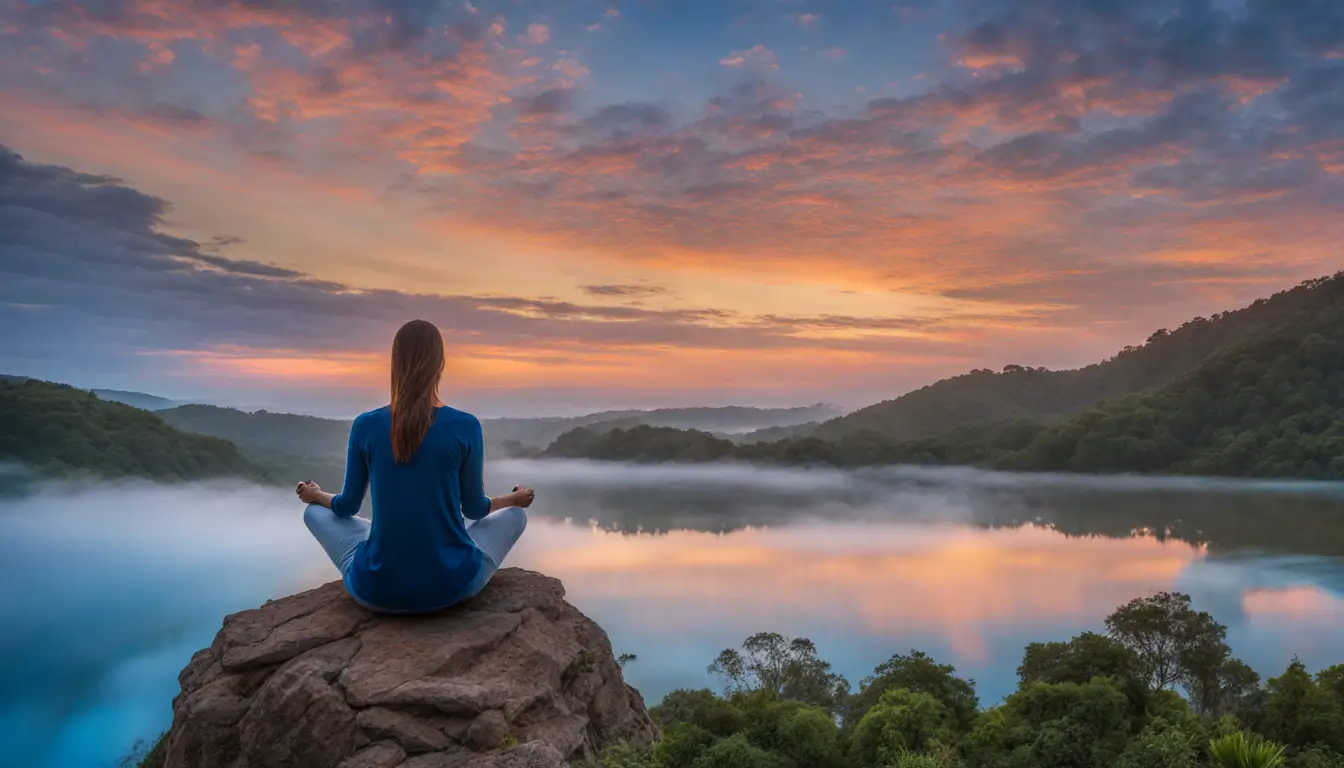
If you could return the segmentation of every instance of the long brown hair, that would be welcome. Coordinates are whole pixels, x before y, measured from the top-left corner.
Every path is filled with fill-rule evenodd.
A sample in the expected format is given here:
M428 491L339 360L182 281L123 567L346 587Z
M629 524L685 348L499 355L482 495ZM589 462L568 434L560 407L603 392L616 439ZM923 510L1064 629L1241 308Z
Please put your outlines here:
M436 407L441 405L437 392L445 362L445 356L442 337L436 326L424 320L412 320L401 327L394 338L391 363L391 440L394 459L400 463L410 463L433 422Z

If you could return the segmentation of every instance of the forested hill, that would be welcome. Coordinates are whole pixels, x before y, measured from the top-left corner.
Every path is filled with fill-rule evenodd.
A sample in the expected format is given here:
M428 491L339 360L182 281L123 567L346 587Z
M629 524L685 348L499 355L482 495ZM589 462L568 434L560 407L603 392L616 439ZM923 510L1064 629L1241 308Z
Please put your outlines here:
M349 420L336 420L303 415L261 411L247 412L232 408L203 405L184 405L157 412L160 417L173 426L186 431L223 438L231 441L248 453L263 454L311 454L344 456L351 424Z
M739 447L701 432L643 428L600 434L577 430L560 438L547 452L553 456L649 461L738 459L790 463L825 463L843 466L895 463L964 464L1019 470L1146 473L1344 479L1344 279L1337 277L1305 284L1296 296L1295 312L1280 312L1281 323L1264 323L1155 390L1112 398L1054 425L1029 419L978 426L961 425L940 437L903 440L875 431L853 432L833 441L810 437Z
M247 457L289 480L312 480L329 489L339 489L343 482L346 451L351 422L310 416L262 411L248 412L232 408L203 405L186 405L157 412L165 421L182 430L226 439L238 446Z
M1287 325L1254 335L1216 354L1163 388L1102 403L1062 425L1044 430L1022 451L1005 457L998 463L1008 468L1154 472L1174 470L1186 474L1344 479L1344 304L1343 300L1320 310L1308 323Z
M488 451L503 449L505 454L513 454L546 447L563 433L582 426L596 433L642 425L703 430L720 434L745 436L759 430L792 429L803 424L831 418L838 413L838 409L825 403L791 408L762 408L741 406L664 408L645 410L604 411L575 417L525 418L501 418L482 420Z
M92 389L92 393L101 399L121 403L145 410L157 411L173 407L179 403L167 398L140 392L108 389Z
M893 439L908 440L942 435L961 426L1028 418L1048 422L1076 414L1104 399L1151 390L1171 382L1214 353L1232 346L1256 333L1282 327L1304 326L1322 309L1344 304L1344 274L1312 280L1237 310L1193 319L1173 331L1158 330L1142 345L1126 348L1106 361L1075 370L1056 371L1008 365L1003 371L978 370L936 383L894 399L876 404L821 424L812 435L830 441L860 432L875 431Z
M94 394L65 385L30 379L0 379L0 462L15 462L35 469L42 474L57 475L85 472L106 477L143 477L158 480L182 480L226 476L242 477L262 481L272 479L266 470L244 457L236 446L226 440L179 431L148 411L101 399Z

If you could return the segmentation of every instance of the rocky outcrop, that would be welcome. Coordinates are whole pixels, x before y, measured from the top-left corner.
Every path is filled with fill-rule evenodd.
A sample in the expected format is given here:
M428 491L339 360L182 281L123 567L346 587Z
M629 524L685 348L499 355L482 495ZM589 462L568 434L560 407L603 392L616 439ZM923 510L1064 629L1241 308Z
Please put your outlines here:
M657 734L638 691L625 684L604 630L565 601L561 582L532 572L503 568L479 596L459 606L430 616L391 617L372 613L356 605L337 582L227 617L210 647L198 652L182 672L167 749L166 768L560 768L616 740L647 745Z

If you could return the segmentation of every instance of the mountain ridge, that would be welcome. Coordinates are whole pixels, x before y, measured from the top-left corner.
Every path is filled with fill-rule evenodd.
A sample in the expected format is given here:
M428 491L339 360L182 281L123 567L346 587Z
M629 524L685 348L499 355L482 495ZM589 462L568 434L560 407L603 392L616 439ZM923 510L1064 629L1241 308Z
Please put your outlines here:
M1344 272L1306 281L1236 309L1191 319L1174 330L1158 329L1141 345L1124 347L1110 358L1078 369L1054 370L1009 364L997 372L982 368L938 381L898 397L861 408L821 424L811 435L833 441L853 433L874 431L898 439L934 438L962 426L1027 417L1047 422L1075 414L1096 403L1112 397L1153 389L1168 383L1215 352L1237 343L1248 335L1286 323L1303 321L1303 314L1344 301Z
M818 434L739 446L704 432L645 427L599 433L579 428L559 437L544 454L555 457L637 461L704 461L736 459L760 462L849 466L898 463L957 464L1030 471L1123 472L1344 479L1344 273L1308 281L1240 310L1192 320L1176 332L1156 332L1148 343L1160 346L1177 333L1185 355L1191 337L1222 342L1193 366L1157 387L1101 398L1074 415L1055 421L1018 417L955 422L937 434L906 439L892 434L872 411L901 399L860 410L844 420L868 412L870 425L827 440ZM1131 346L1107 361L1138 360L1122 373L1164 371L1180 354L1152 360ZM978 371L959 378L991 376L1017 384L1042 381L1044 370L1013 367L1003 374ZM1064 374L1101 370L1100 364ZM939 385L921 389L923 399ZM939 410L926 403L929 414ZM1043 399L1040 391L1026 394Z

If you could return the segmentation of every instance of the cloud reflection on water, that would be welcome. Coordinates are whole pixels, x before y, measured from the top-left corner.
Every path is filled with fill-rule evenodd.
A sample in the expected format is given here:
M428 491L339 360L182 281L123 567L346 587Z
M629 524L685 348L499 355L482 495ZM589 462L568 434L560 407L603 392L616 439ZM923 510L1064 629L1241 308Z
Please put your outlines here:
M980 663L989 657L982 627L1005 623L1050 625L1100 620L1112 607L1136 595L1170 588L1190 562L1202 556L1202 549L1179 542L1159 542L1150 538L1068 540L1053 531L1034 527L976 531L958 527L860 523L793 526L785 529L749 529L727 535L687 532L638 537L545 524L534 526L518 561L561 578L573 596L654 601L663 609L647 618L646 631L675 632L689 622L729 623L741 629L766 627L782 608L832 623L836 628L873 635L898 631L942 634L959 657Z

